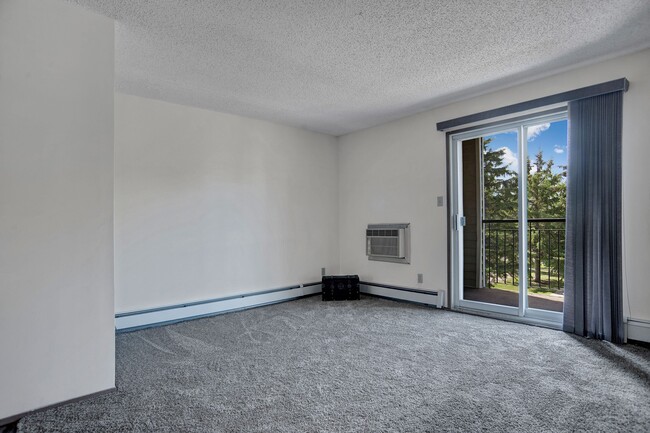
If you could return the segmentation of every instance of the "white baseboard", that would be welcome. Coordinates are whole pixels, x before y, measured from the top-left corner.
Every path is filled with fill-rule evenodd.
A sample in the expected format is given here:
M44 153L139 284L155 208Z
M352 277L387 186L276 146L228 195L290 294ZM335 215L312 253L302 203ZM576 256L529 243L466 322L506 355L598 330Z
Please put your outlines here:
M439 292L427 291L415 289L368 282L360 282L360 291L365 294L387 298L400 300L434 306L437 308L443 308L444 304L444 296L445 292Z
M322 283L312 283L304 285L300 285L284 288L227 297L223 298L146 310L116 314L115 319L115 327L117 331L129 331L204 317L282 302L316 294L322 291Z
M628 318L625 324L625 328L626 340L634 340L646 342L650 343L650 321L641 320Z

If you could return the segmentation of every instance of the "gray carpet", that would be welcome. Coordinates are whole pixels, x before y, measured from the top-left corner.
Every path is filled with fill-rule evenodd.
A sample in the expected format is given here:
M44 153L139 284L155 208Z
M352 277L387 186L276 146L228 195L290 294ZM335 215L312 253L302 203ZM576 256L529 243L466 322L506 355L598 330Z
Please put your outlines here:
M599 431L650 432L650 350L633 345L619 346L573 337L561 332L368 297L356 302L322 303L317 296L292 302L121 335L117 337L117 392L28 416L19 423L19 432L307 432L453 431L458 432L490 431L534 432Z

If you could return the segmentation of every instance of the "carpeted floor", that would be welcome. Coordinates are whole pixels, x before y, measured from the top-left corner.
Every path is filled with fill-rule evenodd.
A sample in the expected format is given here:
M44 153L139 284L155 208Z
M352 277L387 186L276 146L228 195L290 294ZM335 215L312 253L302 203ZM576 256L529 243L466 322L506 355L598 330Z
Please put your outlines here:
M368 297L356 302L322 303L317 296L291 302L117 336L117 392L28 416L19 422L19 432L369 432L398 431L410 432L481 431L542 432L593 431L650 432L650 350L633 345L617 346L570 336L561 332Z

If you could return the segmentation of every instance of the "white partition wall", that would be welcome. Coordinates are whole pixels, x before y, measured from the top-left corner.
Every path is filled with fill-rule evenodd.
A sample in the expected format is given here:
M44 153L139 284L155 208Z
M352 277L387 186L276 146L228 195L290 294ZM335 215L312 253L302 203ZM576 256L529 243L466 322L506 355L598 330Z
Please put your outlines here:
M21 413L112 388L114 384L113 271L113 113L114 29L112 20L88 12L76 6L59 1L3 0L0 4L0 348L0 419L5 419Z
M335 137L254 119L118 93L116 97L115 237L116 257L116 313L123 313L209 300L320 281L323 266L329 274L338 272L338 178L337 141Z

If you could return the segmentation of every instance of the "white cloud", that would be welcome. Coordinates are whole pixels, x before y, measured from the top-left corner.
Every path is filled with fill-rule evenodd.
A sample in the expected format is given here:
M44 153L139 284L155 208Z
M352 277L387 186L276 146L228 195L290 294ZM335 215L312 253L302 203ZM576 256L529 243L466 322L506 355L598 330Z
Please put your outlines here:
M527 137L528 141L532 141L539 135L550 128L550 123L543 123L545 124L535 125L527 128Z
M554 148L554 152L558 154L561 154L565 152L564 148L558 145L555 145Z
M518 159L516 154L509 148L504 146L498 149L503 151L503 162L507 165L509 169L515 172L518 172Z

